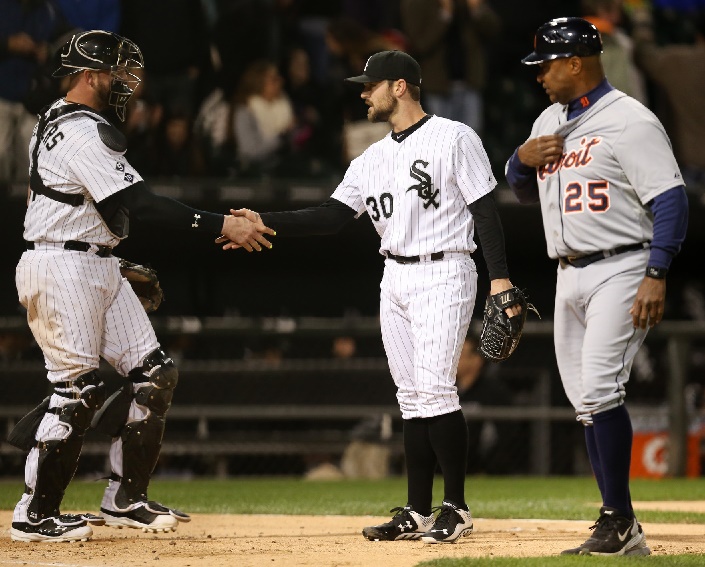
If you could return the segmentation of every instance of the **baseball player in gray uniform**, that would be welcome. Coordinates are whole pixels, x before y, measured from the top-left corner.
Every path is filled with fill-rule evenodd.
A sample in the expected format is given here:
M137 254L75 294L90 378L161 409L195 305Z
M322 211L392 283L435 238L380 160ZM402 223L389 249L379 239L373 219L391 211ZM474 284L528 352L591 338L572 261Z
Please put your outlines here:
M553 103L535 121L529 139L516 150L507 163L507 180L522 203L540 202L549 257L558 260L554 323L555 350L563 387L584 428L588 455L604 502L591 536L580 546L562 553L592 555L650 555L642 528L635 518L630 496L629 479L632 438L631 421L625 405L625 390L633 361L649 329L660 321L664 312L666 274L686 235L688 205L682 179L667 136L657 117L636 100L613 88L605 78L600 59L602 48L600 35L593 25L579 18L559 18L542 25L535 34L534 51L522 60L524 64L537 66L537 79Z
M159 454L166 415L178 377L176 366L160 346L150 322L131 286L120 276L119 259L112 255L113 248L127 236L130 216L162 227L226 234L248 250L271 246L263 234L273 232L246 219L200 211L151 193L125 157L125 137L100 113L111 108L124 120L126 104L139 80L134 73L144 65L140 51L134 43L112 32L90 31L76 34L61 51L61 66L54 75L69 77L69 92L41 113L30 146L30 188L24 233L27 247L16 268L16 283L21 304L26 308L29 326L43 353L53 393L17 427L29 450L25 471L25 491L14 510L10 537L22 541L67 541L88 539L92 534L91 524L134 527L150 531L173 531L180 521L189 521L189 516L147 498L148 483ZM101 504L102 517L59 513L64 492L75 472L86 430L92 421L95 428L113 437L110 453L112 473ZM98 370L101 357L126 378L124 386L108 399Z
M452 542L472 531L473 524L464 493L468 438L455 382L457 364L471 318L477 291L477 272L471 254L477 248L472 236L477 228L491 280L491 294L510 289L502 229L492 193L496 183L485 151L477 134L467 125L424 113L420 103L420 66L411 56L399 51L386 51L370 56L362 75L347 80L365 85L361 97L368 106L369 121L390 123L392 131L351 163L343 179L328 201L319 206L297 211L262 213L261 220L283 237L335 233L347 222L367 212L381 238L380 252L386 259L381 288L380 315L382 336L402 415L408 486L408 503L391 511L396 513L390 522L365 528L362 535L371 540L421 539L427 543ZM432 485L437 463L443 472L445 495L436 518L432 510ZM231 211L259 222L260 216L250 211ZM520 312L515 305L510 314Z

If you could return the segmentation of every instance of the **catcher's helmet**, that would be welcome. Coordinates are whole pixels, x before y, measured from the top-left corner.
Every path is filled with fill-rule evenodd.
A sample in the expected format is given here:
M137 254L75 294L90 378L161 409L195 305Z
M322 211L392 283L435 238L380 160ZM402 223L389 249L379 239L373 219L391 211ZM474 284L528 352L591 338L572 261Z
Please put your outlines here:
M60 67L53 73L53 77L64 77L86 69L110 71L112 80L110 91L109 104L115 107L118 117L124 121L125 117L125 107L130 97L141 81L134 71L143 67L144 63L142 53L136 44L130 40L114 33L100 30L92 30L75 34L64 45L60 53Z
M598 30L593 24L581 18L575 17L565 17L551 20L538 28L535 35L533 52L521 60L523 64L529 65L551 60L575 56L584 57L595 55L602 53L602 41Z

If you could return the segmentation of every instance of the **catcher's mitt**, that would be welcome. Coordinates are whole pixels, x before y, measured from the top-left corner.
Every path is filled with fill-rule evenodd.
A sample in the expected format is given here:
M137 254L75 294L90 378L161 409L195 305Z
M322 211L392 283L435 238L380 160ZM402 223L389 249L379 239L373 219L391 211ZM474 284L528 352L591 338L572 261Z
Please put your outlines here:
M495 361L501 361L507 359L515 350L521 337L525 321L529 310L533 311L540 318L539 314L535 307L527 301L525 295L520 289L515 287L494 295L489 295L486 300L483 324L479 342L479 350L485 358ZM505 313L505 309L518 304L521 308L521 314L510 317Z
M143 307L147 313L155 311L160 305L164 298L164 293L159 283L156 271L149 267L133 263L123 259L119 260L120 271L123 277L128 281L138 297Z

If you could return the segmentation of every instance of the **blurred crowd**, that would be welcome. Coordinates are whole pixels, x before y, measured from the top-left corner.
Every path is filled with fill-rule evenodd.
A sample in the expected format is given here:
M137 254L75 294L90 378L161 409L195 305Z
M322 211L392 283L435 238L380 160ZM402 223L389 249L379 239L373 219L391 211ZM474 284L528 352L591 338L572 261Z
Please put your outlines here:
M370 54L396 48L411 53L423 67L423 106L428 112L465 122L481 134L494 167L500 172L506 159L527 134L534 116L548 102L534 81L535 74L518 63L530 48L534 29L552 17L581 14L595 23L603 35L605 68L612 84L651 107L666 125L691 188L703 183L705 156L699 143L705 133L705 17L705 0L600 0L499 2L492 0L149 0L0 0L0 182L24 180L27 176L27 146L38 110L61 94L61 84L51 78L59 47L78 29L112 30L134 40L142 49L146 65L142 85L131 101L127 120L122 127L129 140L128 159L146 177L213 177L230 178L259 176L306 177L338 174L370 144L386 134L387 125L369 124L357 89L344 83L343 78L361 73Z

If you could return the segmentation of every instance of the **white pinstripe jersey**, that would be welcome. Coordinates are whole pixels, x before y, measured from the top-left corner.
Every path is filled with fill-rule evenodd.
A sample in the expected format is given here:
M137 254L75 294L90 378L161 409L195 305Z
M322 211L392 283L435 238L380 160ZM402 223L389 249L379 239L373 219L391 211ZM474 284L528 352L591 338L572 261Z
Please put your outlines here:
M615 89L602 97L586 112L570 121L566 121L566 107L557 103L547 108L534 123L530 138L553 133L564 136L564 153L559 162L537 168L537 179L549 257L580 255L648 241L653 238L653 216L646 203L667 190L684 183L664 128L654 114L634 99Z
M39 147L37 162L38 172L46 187L67 194L82 194L85 200L81 206L74 206L31 192L25 217L24 240L36 242L62 242L73 240L111 246L117 245L120 239L109 230L93 204L143 179L124 158L124 152L115 151L107 147L100 138L97 127L98 122L109 123L99 114L78 110L48 123ZM29 146L30 160L35 143L37 131L36 126ZM63 99L59 99L50 108L56 108L66 104Z
M343 179L331 196L357 211L359 216L367 210L381 239L380 253L385 250L400 256L427 255L435 252L474 251L476 246L473 240L474 223L467 205L492 191L496 184L488 158L480 139L472 129L464 124L432 115L424 124L397 142L391 134L372 145L360 156L352 161Z

